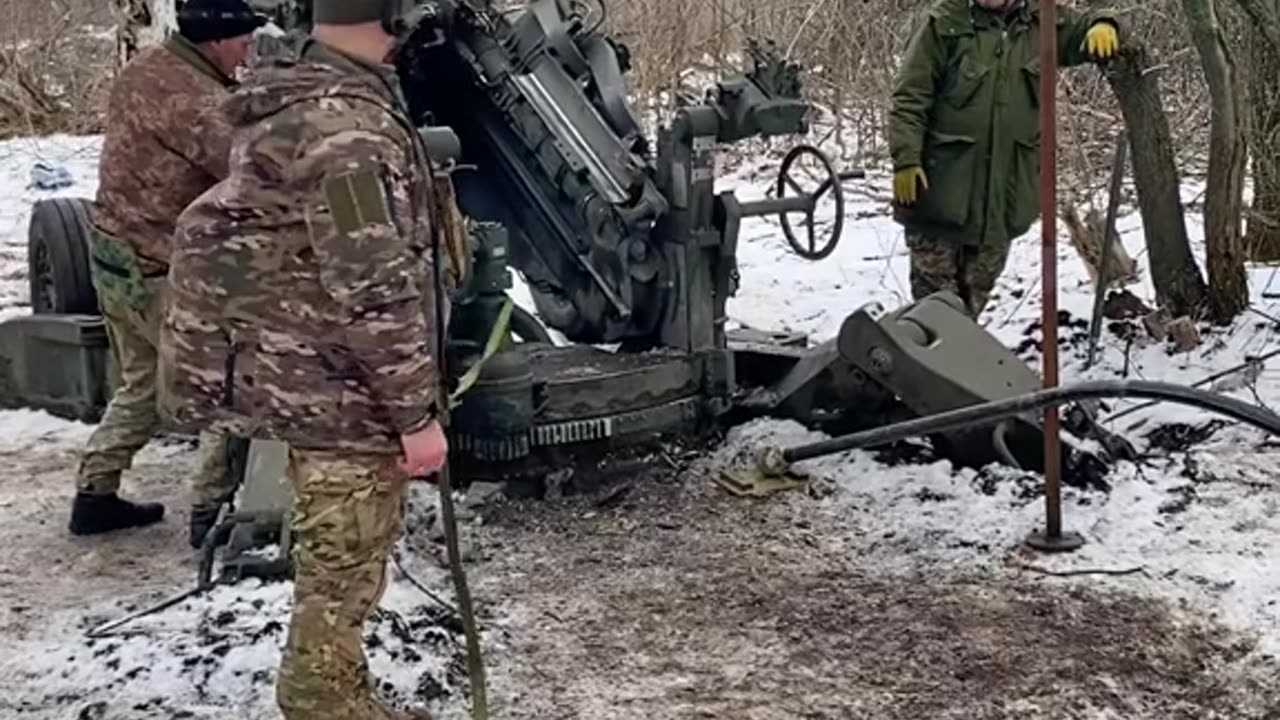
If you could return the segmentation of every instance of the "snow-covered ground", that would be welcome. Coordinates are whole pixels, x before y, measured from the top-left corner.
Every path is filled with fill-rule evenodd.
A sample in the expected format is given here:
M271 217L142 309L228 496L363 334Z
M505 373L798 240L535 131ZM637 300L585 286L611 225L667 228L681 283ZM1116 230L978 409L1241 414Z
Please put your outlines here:
M1064 489L1066 528L1082 533L1088 542L1082 550L1066 556L1036 559L1037 565L1057 571L1142 569L1142 573L1088 579L1183 601L1259 636L1264 653L1280 655L1280 500L1275 493L1280 452L1260 431L1228 424L1185 452L1154 451L1141 465L1122 463L1108 479L1110 493ZM809 463L809 470L836 481L843 490L832 502L849 503L866 523L868 533L884 532L887 564L911 566L922 553L966 566L1005 562L1024 537L1043 523L1043 497L1030 497L1039 479L991 484L989 476L1003 471L954 470L949 462L888 467L861 451ZM821 340L834 336L847 313L871 301L894 308L909 300L908 257L900 228L887 216L889 179L881 175L849 186L853 198L840 247L829 260L812 264L793 256L775 223L759 221L745 225L739 252L744 289L728 308L733 318L750 325L804 331ZM1251 308L1227 328L1201 327L1204 343L1191 353L1175 353L1143 336L1131 346L1104 331L1097 364L1085 371L1086 344L1080 341L1092 312L1094 292L1087 270L1059 224L1059 308L1081 325L1059 329L1063 382L1122 377L1128 365L1128 377L1191 384L1280 347L1280 302L1262 296L1280 292L1277 267L1250 267ZM1041 301L1039 225L1015 244L1006 269L980 322L1010 348L1025 347L1029 337L1038 340ZM1147 451L1144 435L1159 426L1178 422L1204 428L1213 418L1200 410L1164 404L1133 413L1105 425ZM1214 384L1234 397L1275 408L1280 401L1280 368L1274 359L1253 383L1234 376ZM1138 258L1142 276L1129 290L1155 307L1140 216L1132 211L1118 219L1118 232L1131 257ZM738 429L729 446L816 436L795 424L769 421ZM774 169L758 164L727 180L744 199L763 195ZM1196 259L1203 265L1202 217L1187 215ZM1039 354L1033 349L1023 355L1039 370ZM1183 200L1198 196L1198 188L1188 185Z
M861 535L876 543L878 569L891 573L927 566L965 571L1019 563L1050 571L1103 570L1131 573L1078 575L1061 582L1101 584L1166 599L1258 638L1260 652L1280 655L1280 525L1274 468L1280 455L1260 432L1230 424L1205 429L1203 442L1170 451L1149 448L1146 433L1174 422L1203 428L1212 418L1199 411L1164 405L1136 412L1111 426L1150 454L1139 464L1122 464L1106 479L1110 489L1065 489L1065 525L1085 535L1087 546L1074 554L1052 557L1030 556L1020 549L1021 540L1040 525L1043 508L1037 479L1005 469L957 470L942 460L911 464L879 462L875 452L854 452L809 463L806 467L838 490L821 501L849 512ZM848 215L838 251L827 260L812 264L792 254L774 220L745 222L738 250L743 287L728 308L733 321L752 327L800 330L820 340L834 336L847 313L871 301L893 308L909 300L908 259L900 228L888 217L888 177L877 175L847 184ZM1253 308L1227 329L1202 328L1204 343L1192 353L1171 354L1162 344L1138 339L1130 346L1105 332L1099 364L1085 372L1080 327L1064 326L1060 332L1064 381L1129 376L1188 384L1280 346L1280 304L1262 297L1274 278L1270 267L1251 270ZM27 189L31 164L39 158L68 166L77 184L56 194L92 196L97 140L61 137L0 143L0 317L26 311L25 256L27 213L32 200L53 194ZM24 654L47 656L24 669L31 683L42 676L51 688L95 682L96 671L143 700L157 696L203 702L206 685L180 667L185 656L176 646L123 645L114 651L128 657L109 672L94 652L76 649L68 627L46 639L28 641ZM1008 267L981 322L1004 343L1016 349L1039 337L1039 228L1016 243ZM229 590L146 621L159 627L204 624L245 601L263 600L247 630L262 639L249 659L224 659L217 672L259 672L273 668L282 633L264 631L265 624L286 620L287 588ZM31 448L77 450L90 429L27 411L0 412L0 458ZM1058 252L1060 307L1077 321L1089 318L1094 294L1086 270L1064 236ZM756 443L816 437L814 433L789 422L761 421L734 430L718 458L737 456ZM745 199L760 199L774 180L776 160L763 159L736 169L723 183ZM1141 262L1142 279L1130 290L1154 305L1139 218L1130 212L1119 221L1121 237L1130 254ZM1234 397L1273 405L1280 401L1280 373L1268 368L1253 382L1226 386ZM440 675L437 667L415 667L406 676L393 678L398 689L411 693L421 677ZM398 581L388 604L403 609L409 589ZM1188 217L1198 258L1204 259L1198 217ZM85 608L95 618L119 615L117 606ZM235 681L219 682L219 693L239 693ZM374 657L380 672L389 671L393 663L384 655ZM129 664L150 669L131 677ZM517 290L516 300L528 308L527 295ZM1038 364L1034 348L1023 355Z

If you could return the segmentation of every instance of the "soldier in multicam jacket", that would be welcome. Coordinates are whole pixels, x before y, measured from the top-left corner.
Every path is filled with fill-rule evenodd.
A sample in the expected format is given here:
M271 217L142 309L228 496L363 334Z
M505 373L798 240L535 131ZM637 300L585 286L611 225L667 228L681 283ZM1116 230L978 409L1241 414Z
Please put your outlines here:
M387 558L402 529L403 502L409 478L433 475L444 463L448 446L436 412L442 407L436 366L436 289L431 171L423 142L407 116L393 67L385 63L395 44L380 0L316 0L313 9L316 27L297 57L261 66L225 106L235 128L229 177L192 204L179 219L170 276L173 299L161 334L162 405L178 427L208 428L289 443L289 476L293 487L294 611L277 685L278 702L288 720L357 720L407 717L376 700L362 644L362 627L385 587Z
M96 206L93 213L92 275L122 379L101 423L88 442L78 473L70 530L80 536L157 523L165 511L159 503L135 504L117 496L121 475L136 454L161 427L156 405L157 336L166 294L166 275L175 220L184 207L226 174L230 127L212 111L233 85L233 73L246 56L253 33L263 22L242 0L189 0L179 15L179 33L141 54L123 70L110 95ZM203 534L198 525L202 516L207 527L228 491L224 439L207 434L202 437L200 466L194 484L193 535Z

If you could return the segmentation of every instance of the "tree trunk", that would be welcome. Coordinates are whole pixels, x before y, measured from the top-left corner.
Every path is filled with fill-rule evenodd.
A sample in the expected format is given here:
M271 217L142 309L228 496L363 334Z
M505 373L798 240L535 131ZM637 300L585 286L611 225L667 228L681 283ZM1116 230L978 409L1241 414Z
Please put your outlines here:
M1134 177L1155 290L1159 304L1176 316L1195 313L1203 304L1206 290L1204 281L1191 252L1179 190L1179 180L1168 119L1163 105L1157 72L1152 71L1144 48L1131 45L1110 66L1107 77L1117 97L1129 134Z
M150 23L149 11L145 5L135 0L113 0L112 4L113 14L116 23L117 69L122 68L126 65L136 56L140 49L141 43L139 36L139 30Z
M1247 31L1250 61L1247 76L1252 120L1249 135L1252 163L1253 201L1247 222L1246 248L1250 259L1257 261L1280 261L1280 51L1280 46L1272 46L1266 26L1255 24ZM1280 18L1275 18L1275 24L1280 27Z
M1209 279L1209 306L1211 319L1225 325L1248 305L1248 292L1241 227L1243 212L1243 189L1247 159L1247 148L1243 131L1242 92L1239 74L1219 21L1213 0L1182 0L1192 38L1199 53L1209 87L1211 103L1210 155L1205 208L1206 261Z
M149 30L148 42L162 42L177 26L177 0L146 0L151 12L152 20Z
M176 28L176 0L113 0L113 8L117 26L117 53L118 65L122 67L144 48L154 43L163 41L170 31Z

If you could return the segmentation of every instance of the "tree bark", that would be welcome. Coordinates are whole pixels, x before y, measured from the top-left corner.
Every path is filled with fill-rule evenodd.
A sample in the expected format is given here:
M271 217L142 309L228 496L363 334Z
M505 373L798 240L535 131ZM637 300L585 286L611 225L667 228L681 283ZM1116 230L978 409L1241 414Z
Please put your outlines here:
M163 41L170 31L176 28L176 0L113 0L113 9L117 25L117 51L118 65L122 67L144 48L152 44Z
M1209 279L1209 309L1212 320L1225 325L1248 305L1248 288L1244 265L1244 248L1241 228L1243 212L1243 188L1247 163L1247 148L1243 131L1242 90L1240 76L1220 23L1213 0L1182 0L1193 42L1200 56L1210 91L1211 105L1210 154L1205 209L1206 262Z
M1268 38L1273 33L1280 34L1280 17L1276 17L1270 27L1262 24L1250 14L1252 25L1246 32L1249 56L1247 79L1251 112L1251 122L1248 135L1252 160L1253 204L1247 218L1245 246L1250 259L1257 261L1280 261L1280 44L1274 46Z
M1163 104L1157 72L1151 70L1145 48L1130 44L1109 67L1107 77L1117 97L1129 134L1134 177L1155 290L1159 304L1176 316L1196 313L1203 306L1206 290L1205 283L1191 251L1179 189L1179 181L1169 123Z
M1274 50L1280 53L1280 4L1273 0L1237 0L1237 4L1248 16L1253 26L1271 45Z
M146 0L151 10L152 21L149 31L148 42L162 42L177 26L177 3L173 0Z

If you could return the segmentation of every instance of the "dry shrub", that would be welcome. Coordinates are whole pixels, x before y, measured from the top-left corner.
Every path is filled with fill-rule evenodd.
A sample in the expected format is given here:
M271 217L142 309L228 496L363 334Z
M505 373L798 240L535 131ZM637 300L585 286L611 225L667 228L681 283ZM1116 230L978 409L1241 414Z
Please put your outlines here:
M616 0L610 4L611 31L631 47L636 66L632 80L639 98L653 98L676 87L688 68L724 70L736 68L735 57L747 37L773 39L790 58L804 64L807 97L834 113L834 127L822 128L822 134L868 163L886 157L886 117L898 61L930 0ZM1119 0L1113 3L1073 2L1072 6L1108 6L1118 13L1129 39L1144 42L1157 64L1174 135L1182 167L1200 167L1204 161L1208 115L1207 93L1196 55L1186 35L1179 0ZM1118 107L1104 76L1094 68L1063 71L1060 87L1060 151L1064 167L1081 177L1081 194L1103 185L1115 136L1123 125Z
M740 67L742 50L748 38L774 40L788 57L806 67L805 84L807 96L827 111L816 128L817 140L831 140L842 159L872 163L886 159L886 118L897 64L912 32L932 0L606 0L610 33L631 47L634 66L631 82L638 100L668 118L674 97L701 90L713 74ZM99 129L102 93L114 73L116 52L114 7L121 3L90 0L0 0L0 11L7 21L0 30L0 136L53 132L87 132ZM1209 105L1198 59L1187 38L1179 0L1118 0L1106 4L1117 9L1129 37L1147 45L1160 76L1181 167L1192 170L1203 166ZM1100 71L1086 68L1064 72L1060 86L1060 134L1062 166L1077 180L1072 190L1090 195L1104 184L1115 135L1121 128L1121 117L1113 95ZM1097 2L1074 2L1076 6L1105 4Z
M0 137L58 132L86 133L100 130L100 112L105 91L115 69L115 42L111 16L106 4L89 0L0 0L0 14L5 20L0 26Z

